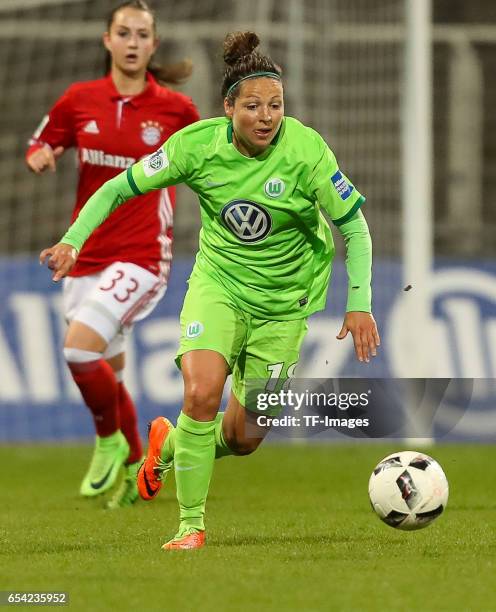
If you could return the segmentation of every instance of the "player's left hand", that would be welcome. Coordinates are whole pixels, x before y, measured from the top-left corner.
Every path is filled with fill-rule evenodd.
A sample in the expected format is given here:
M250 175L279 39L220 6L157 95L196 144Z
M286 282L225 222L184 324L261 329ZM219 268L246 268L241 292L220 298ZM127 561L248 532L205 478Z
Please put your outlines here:
M54 270L52 278L53 282L57 282L63 278L69 273L76 261L78 253L73 246L63 243L59 243L49 248L45 249L41 252L39 257L40 265L42 265L48 260L47 264L49 269Z
M361 362L370 362L370 356L377 356L377 347L380 346L380 337L375 320L371 313L356 311L351 312L347 312L340 332L337 337L338 340L343 340L350 331L352 335L357 359Z

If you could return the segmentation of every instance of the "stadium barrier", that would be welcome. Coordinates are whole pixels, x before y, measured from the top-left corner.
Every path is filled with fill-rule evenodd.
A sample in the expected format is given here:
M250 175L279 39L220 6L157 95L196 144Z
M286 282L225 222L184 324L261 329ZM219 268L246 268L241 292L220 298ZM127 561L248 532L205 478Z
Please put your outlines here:
M3 299L0 305L0 442L86 438L93 433L91 421L64 363L61 349L65 323L62 319L60 286L50 282L49 272L32 258L0 259L0 283L3 289ZM433 307L432 345L426 348L434 366L432 378L484 379L487 383L479 384L466 414L450 434L451 438L473 440L494 440L496 429L496 412L494 407L496 368L496 264L492 262L475 262L469 266L451 262L439 262L433 275L431 291ZM414 287L401 287L400 264L377 260L374 270L374 284L382 289L374 293L374 313L381 331L382 343L379 355L368 364L360 364L355 360L351 338L339 342L335 338L341 326L346 292L346 274L343 264L336 263L326 311L312 317L297 374L301 378L408 378L407 346L403 343L402 333L408 323L402 313ZM175 419L181 405L183 385L174 361L179 335L178 317L192 264L192 259L176 259L167 294L150 317L138 324L129 343L126 380L139 408L140 425L144 431L146 421L160 414Z

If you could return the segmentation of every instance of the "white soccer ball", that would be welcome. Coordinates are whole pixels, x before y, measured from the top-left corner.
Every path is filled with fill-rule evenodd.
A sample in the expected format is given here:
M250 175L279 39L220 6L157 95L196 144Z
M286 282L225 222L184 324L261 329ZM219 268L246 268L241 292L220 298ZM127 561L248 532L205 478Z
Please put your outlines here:
M372 507L382 521L394 528L405 530L414 530L426 527L443 512L447 505L449 490L448 481L439 463L427 455L414 451L401 451L388 456L378 463L371 475L368 488L370 500Z

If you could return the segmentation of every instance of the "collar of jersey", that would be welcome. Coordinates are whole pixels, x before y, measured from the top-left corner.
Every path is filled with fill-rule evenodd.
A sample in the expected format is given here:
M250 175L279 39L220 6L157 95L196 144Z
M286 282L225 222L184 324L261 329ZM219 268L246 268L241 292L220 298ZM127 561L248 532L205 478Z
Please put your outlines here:
M270 144L264 152L259 155L252 158L248 157L244 155L241 152L239 153L248 159L263 159L269 155L278 143L283 133L285 123L285 119L283 118L281 125L278 131L274 137ZM230 120L227 127L227 140L229 144L233 144L233 128L232 123Z
M159 87L155 79L151 73L147 72L146 75L147 85L141 93L133 96L127 96L120 94L117 90L110 73L106 77L107 82L110 92L110 96L112 100L119 100L124 98L128 98L128 103L135 106L139 106L141 102L151 97L155 96L157 87Z

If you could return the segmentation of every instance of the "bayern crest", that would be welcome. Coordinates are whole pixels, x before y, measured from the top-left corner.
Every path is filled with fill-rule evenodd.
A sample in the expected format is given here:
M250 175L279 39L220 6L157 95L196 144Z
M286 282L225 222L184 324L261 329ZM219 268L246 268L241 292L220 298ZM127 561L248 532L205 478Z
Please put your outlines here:
M153 146L159 143L162 139L162 133L163 129L158 122L149 120L141 123L141 137L144 143L150 146Z

